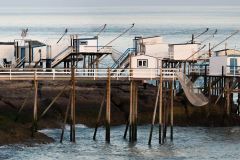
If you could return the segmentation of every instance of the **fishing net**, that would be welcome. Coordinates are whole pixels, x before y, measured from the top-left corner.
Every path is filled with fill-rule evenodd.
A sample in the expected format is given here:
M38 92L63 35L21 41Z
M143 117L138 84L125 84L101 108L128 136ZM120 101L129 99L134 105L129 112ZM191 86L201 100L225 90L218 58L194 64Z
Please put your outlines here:
M191 104L195 106L199 106L197 107L203 106L208 104L208 100L201 92L201 91L194 89L193 84L189 78L188 80L188 77L184 74L182 72L178 72L177 75L179 81L184 91L186 96Z

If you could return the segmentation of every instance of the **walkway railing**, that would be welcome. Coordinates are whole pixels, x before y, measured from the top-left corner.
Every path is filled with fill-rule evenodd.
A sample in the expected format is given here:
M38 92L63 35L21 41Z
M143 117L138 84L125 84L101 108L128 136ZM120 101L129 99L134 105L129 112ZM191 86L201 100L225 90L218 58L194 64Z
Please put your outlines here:
M34 80L34 78L40 80L64 80L71 79L71 69L0 69L0 80ZM123 72L122 73L122 69L114 69L114 71L110 69L109 72L110 70L111 79L120 80L128 80L133 79L146 80L150 80L159 79L160 73L160 69L156 69L155 68L151 69L127 69ZM75 75L76 79L96 80L99 79L107 79L108 77L108 69L75 69ZM162 69L162 74L163 78L176 78L176 72L180 71L178 69Z

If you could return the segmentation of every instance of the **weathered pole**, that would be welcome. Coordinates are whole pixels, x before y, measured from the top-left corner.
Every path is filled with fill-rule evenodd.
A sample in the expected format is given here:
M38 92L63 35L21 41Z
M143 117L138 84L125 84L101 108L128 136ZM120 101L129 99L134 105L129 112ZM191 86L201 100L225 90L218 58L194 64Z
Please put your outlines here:
M106 95L106 125L105 123L106 127L106 135L105 139L107 143L108 142L109 144L110 140L110 125L111 109L111 77L110 68L108 68L107 87L106 85L107 90Z
M70 96L68 104L66 110L63 124L62 125L62 131L60 139L60 143L62 143L64 134L65 127L69 113L69 111L71 103L72 98L70 97L72 97L72 93L70 93Z
M155 122L156 115L158 103L160 90L161 87L159 86L161 86L160 83L159 84L156 97L154 110L153 114L152 121L151 125L149 138L148 145L151 145L152 136L154 124Z
M74 142L74 143L76 142L75 137L75 126L76 116L75 118L76 114L75 112L76 108L76 94L75 79L75 67L72 67L71 70L71 75L72 89L71 104L71 116L70 131L70 141Z
M172 81L170 86L171 90L170 92L171 102L170 107L171 113L171 117L170 115L171 119L170 117L171 121L171 127L170 136L170 140L173 141L173 107L174 93L174 87L173 86L174 78L173 81Z
M34 134L37 130L37 117L38 101L38 84L36 71L35 70L34 77L34 102L33 117L32 132L32 136L33 138Z
M102 112L105 100L106 96L106 92L105 92L103 97L99 111L98 118L96 124L94 133L93 138L93 140L96 140L96 136L100 121L102 114Z
M138 86L136 82L135 85L135 103L134 107L135 105L134 116L135 121L134 124L135 122L134 133L134 141L137 141L137 131L138 117Z
M132 119L133 113L133 86L134 88L133 84L134 86L133 82L134 83L131 79L130 84L130 106L129 110L130 108L129 113L129 142L132 142L132 135L133 121L133 117Z
M160 73L159 88L160 86L159 93L160 91L159 96L159 144L163 143L161 141L162 124L163 121L162 120L163 104L163 79L162 68L160 69Z

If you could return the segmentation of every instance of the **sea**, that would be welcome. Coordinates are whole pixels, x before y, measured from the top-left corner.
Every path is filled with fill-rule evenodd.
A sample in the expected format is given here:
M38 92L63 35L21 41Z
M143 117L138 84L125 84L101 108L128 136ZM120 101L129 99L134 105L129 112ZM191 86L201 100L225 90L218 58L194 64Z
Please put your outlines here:
M28 28L28 33L26 38L40 40L47 44L55 45L66 29L68 29L68 35L64 36L60 44L69 43L69 34L78 34L81 38L96 36L104 24L107 24L106 30L99 35L99 44L104 45L117 37L127 29L134 23L136 25L128 32L114 41L111 45L116 49L123 52L128 48L133 46L133 40L135 36L162 36L166 43L182 43L190 41L193 34L198 35L208 28L208 32L196 40L212 46L218 44L234 32L240 29L240 6L151 6L127 6L95 7L47 7L43 8L39 7L0 7L0 41L12 41L15 39L22 39L21 35L22 29ZM111 128L111 144L105 143L105 135L104 128L100 128L97 137L97 141L92 141L92 136L94 129L79 124L77 125L76 144L69 142L69 131L66 132L63 144L59 143L60 130L56 129L43 130L41 131L57 141L50 144L35 144L28 146L22 144L6 145L0 147L0 159L21 160L75 159L107 159L111 160L120 159L131 159L135 160L146 159L178 159L182 160L189 159L227 159L231 160L240 158L240 127L207 128L205 127L174 127L174 139L172 143L169 139L163 146L158 144L158 134L157 127L154 129L152 145L147 144L150 126L146 125L139 126L138 131L138 142L131 144L123 138L124 126L115 126ZM240 33L221 44L215 49L222 49L226 47L233 49L240 49ZM217 28L217 35L212 36ZM108 63L102 65L108 66Z

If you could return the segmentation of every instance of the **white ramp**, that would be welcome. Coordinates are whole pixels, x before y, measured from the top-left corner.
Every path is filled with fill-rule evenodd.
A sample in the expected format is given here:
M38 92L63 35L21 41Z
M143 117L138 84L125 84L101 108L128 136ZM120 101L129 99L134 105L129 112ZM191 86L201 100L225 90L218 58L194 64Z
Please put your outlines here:
M189 101L192 105L200 107L201 106L207 105L209 101L208 100L201 92L198 93L197 94L195 89L194 91L193 84L189 78L188 80L188 77L184 74L180 72L178 72L177 75L179 81L185 93L185 94Z

